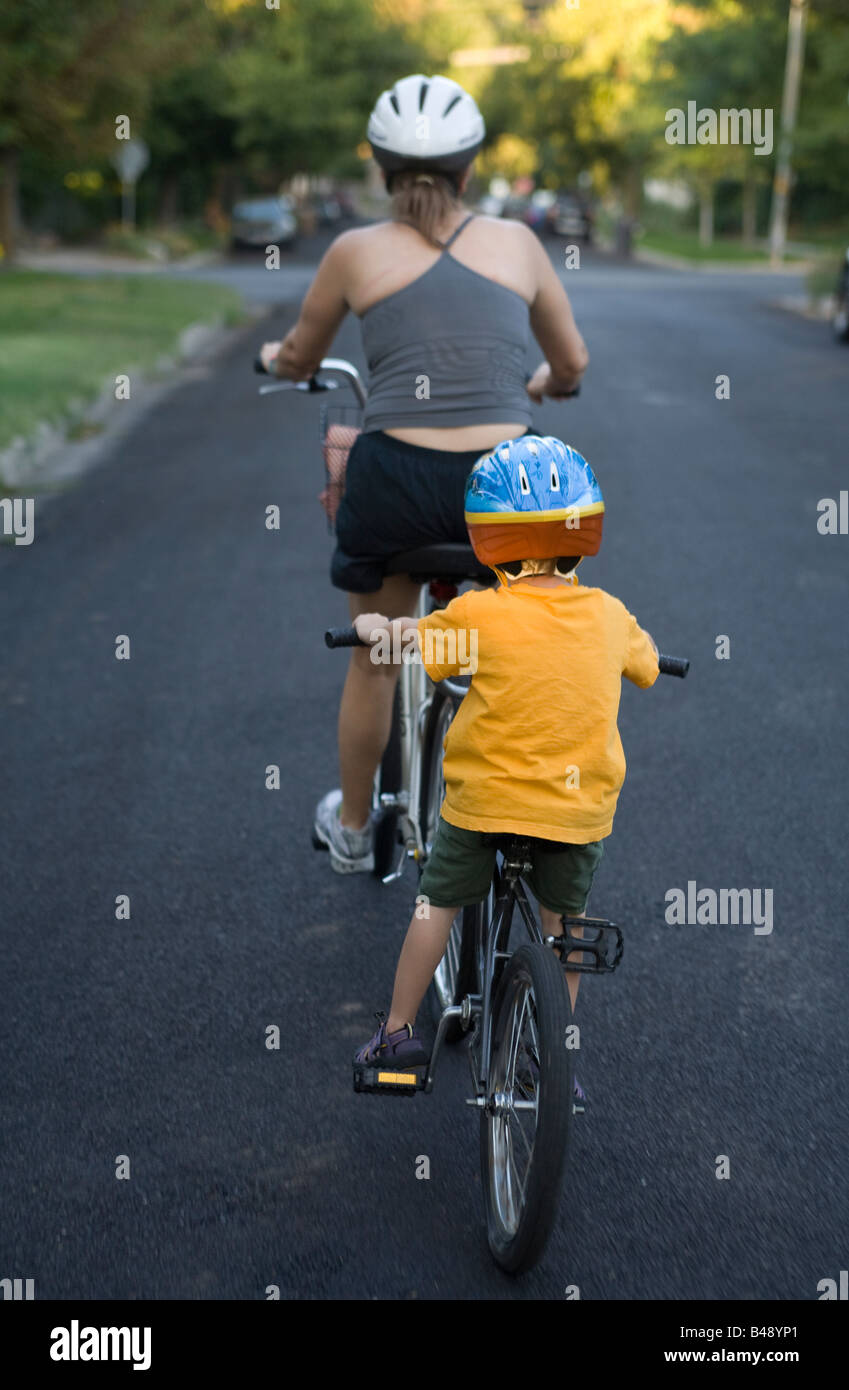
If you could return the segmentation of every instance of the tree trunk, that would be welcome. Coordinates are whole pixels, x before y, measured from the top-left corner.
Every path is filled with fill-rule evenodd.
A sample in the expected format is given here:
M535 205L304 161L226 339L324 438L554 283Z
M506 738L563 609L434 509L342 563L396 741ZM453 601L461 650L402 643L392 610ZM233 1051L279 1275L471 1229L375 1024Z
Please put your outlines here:
M743 181L742 196L742 237L744 245L753 247L757 236L757 185L753 170L747 170Z
M170 226L176 223L178 218L178 204L179 180L176 171L170 171L164 175L160 188L157 217L158 224L162 226Z
M713 244L714 228L714 192L713 185L707 183L700 186L699 193L699 244L703 247L708 247Z
M9 265L14 261L17 248L19 221L19 183L18 179L19 159L19 152L17 148L8 146L0 149L0 265Z
M641 210L642 186L642 166L635 163L629 167L625 175L623 205L624 203L624 216L633 221L638 220Z

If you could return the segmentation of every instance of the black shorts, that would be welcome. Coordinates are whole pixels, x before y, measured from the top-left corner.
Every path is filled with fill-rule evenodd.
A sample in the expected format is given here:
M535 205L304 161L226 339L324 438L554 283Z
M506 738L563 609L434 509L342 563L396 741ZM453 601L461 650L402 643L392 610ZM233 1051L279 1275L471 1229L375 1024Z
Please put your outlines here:
M387 562L394 554L432 544L450 542L468 544L468 533L464 518L464 497L467 478L475 464L488 450L453 452L425 448L398 440L380 431L359 434L347 462L345 492L336 517L336 546L331 565L331 580L335 587L354 593L373 593L382 586Z

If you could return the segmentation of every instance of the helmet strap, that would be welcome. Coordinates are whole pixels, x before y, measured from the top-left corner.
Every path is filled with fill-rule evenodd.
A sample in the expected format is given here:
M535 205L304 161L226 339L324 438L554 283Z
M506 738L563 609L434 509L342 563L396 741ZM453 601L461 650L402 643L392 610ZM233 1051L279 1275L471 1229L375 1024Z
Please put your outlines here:
M496 565L491 566L503 587L508 588L524 579L534 576L538 571L524 569L517 575L513 575ZM566 580L571 586L578 586L580 581L576 572L577 564L571 571L563 573L555 566L552 577L557 577Z

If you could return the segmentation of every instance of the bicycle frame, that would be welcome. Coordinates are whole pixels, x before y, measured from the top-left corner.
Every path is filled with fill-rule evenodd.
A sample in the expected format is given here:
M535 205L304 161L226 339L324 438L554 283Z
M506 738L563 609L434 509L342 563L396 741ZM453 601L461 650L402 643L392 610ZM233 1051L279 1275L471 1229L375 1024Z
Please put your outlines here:
M482 937L478 942L478 961L480 994L467 996L466 1006L455 1006L443 1011L422 1089L427 1092L431 1091L437 1061L449 1018L460 1016L466 1024L479 1023L468 1052L476 1096L467 1100L467 1104L482 1107L486 1104L486 1090L490 1065L492 1018L494 1004L496 961L509 959L511 953L507 949L514 911L517 906L532 943L544 944L544 938L528 901L521 875L531 868L530 845L519 840L506 854L500 869L496 869L496 884L490 892Z
M408 857L420 861L427 853L420 816L423 771L422 742L426 720L436 688L427 675L418 654L403 661L399 677L400 695L400 730L402 785L406 790L399 794L381 798L383 806L394 805L400 810L402 848L396 868L382 879L384 883L392 882L402 875L405 862ZM427 616L429 610L429 586L423 583L414 616L420 618ZM448 679L441 683L441 688L458 702L466 695L466 688Z
M466 1026L478 1025L467 1050L476 1094L465 1103L481 1108L486 1107L492 1045L492 1019L496 990L496 965L499 960L506 963L512 954L508 947L514 911L517 907L531 942L558 950L565 969L582 973L608 973L615 969L622 957L623 947L622 932L616 924L597 918L565 918L563 939L544 937L528 899L522 877L531 869L532 850L529 841L511 836L491 890L477 947L480 994L468 995L462 1004L444 1009L421 1090L430 1092L448 1021L453 1017L461 1018ZM596 935L576 937L569 929L572 924ZM515 1101L515 1108L533 1108L533 1102ZM567 962L565 958L577 951L583 953L580 960ZM608 933L616 944L612 956L608 955Z

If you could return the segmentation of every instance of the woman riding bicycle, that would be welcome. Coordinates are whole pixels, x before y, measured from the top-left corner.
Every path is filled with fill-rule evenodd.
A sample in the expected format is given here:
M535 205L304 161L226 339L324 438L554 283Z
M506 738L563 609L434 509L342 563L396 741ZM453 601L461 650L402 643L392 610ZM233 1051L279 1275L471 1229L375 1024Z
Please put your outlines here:
M293 328L281 343L267 343L261 351L266 368L282 377L304 381L316 372L348 310L359 316L369 372L369 395L361 432L348 459L345 493L337 515L331 582L349 593L351 618L374 610L393 618L415 610L419 585L405 575L386 575L387 561L396 553L439 542L467 542L463 500L466 478L479 457L501 441L529 432L532 402L572 394L589 359L562 284L536 236L521 223L468 214L460 201L486 130L474 99L449 78L413 75L380 96L368 123L368 138L393 200L392 220L342 233L325 254ZM338 727L341 789L327 794L317 808L315 826L337 872L369 871L374 867L370 818L373 778L389 737L398 665L372 663L367 649L353 649L341 703ZM524 367L531 330L546 357L526 384Z

